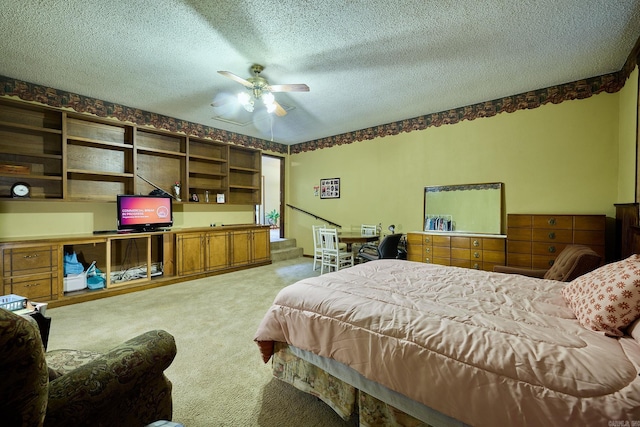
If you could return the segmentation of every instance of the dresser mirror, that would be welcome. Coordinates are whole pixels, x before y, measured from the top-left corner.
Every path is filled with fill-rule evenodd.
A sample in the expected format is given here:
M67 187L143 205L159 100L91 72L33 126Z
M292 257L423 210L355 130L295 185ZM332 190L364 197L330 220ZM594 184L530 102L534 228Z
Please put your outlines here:
M493 234L501 234L503 211L502 207L503 195L503 183L486 183L482 184L451 185L443 186L429 186L424 189L424 218L423 230L462 233Z

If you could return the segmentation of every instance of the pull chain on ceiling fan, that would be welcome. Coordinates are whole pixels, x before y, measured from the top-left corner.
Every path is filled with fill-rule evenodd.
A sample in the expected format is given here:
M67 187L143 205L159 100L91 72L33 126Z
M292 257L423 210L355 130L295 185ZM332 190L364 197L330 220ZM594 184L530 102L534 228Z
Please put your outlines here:
M270 85L266 79L260 76L264 68L261 64L253 64L250 69L254 76L244 79L228 71L218 71L218 73L239 83L248 88L248 91L239 93L238 98L240 103L247 111L252 112L254 109L254 100L262 100L269 113L275 112L276 115L283 116L287 114L285 110L275 99L273 93L282 92L309 92L309 87L305 84L290 84Z

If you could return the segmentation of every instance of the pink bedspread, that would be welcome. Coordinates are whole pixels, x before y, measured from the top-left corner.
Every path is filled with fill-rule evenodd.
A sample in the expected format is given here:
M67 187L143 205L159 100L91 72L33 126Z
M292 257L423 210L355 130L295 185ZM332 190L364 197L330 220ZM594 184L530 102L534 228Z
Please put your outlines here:
M271 355L271 343L280 341L344 363L368 378L456 419L475 426L557 425L608 426L610 422L623 420L640 425L640 345L633 337L611 338L581 327L559 293L564 283L520 276L396 260L380 260L297 282L281 291L261 323L255 337L266 363Z

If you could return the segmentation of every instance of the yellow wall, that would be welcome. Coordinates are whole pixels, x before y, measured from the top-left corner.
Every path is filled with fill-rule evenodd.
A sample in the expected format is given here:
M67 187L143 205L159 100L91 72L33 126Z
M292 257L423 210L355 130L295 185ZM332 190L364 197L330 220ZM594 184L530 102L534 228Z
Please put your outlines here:
M7 238L42 236L53 236L91 233L95 230L116 230L116 202L104 203L82 203L55 201L6 201L0 203L0 237ZM253 206L237 206L227 205L221 206L203 205L191 205L174 204L174 229L193 227L207 227L214 223L220 225L255 223Z
M614 203L634 201L631 191L635 186L635 138L629 135L632 116L636 114L637 70L631 85L622 92L611 94L604 93L585 99L545 105L539 108L471 121L324 149L291 155L288 176L288 203L347 227L365 223L382 223L384 231L392 223L403 233L422 229L423 191L425 186L496 182L505 183L505 213L571 213L615 215ZM307 255L313 253L311 225L322 222L290 209L287 218L287 237L294 237ZM313 195L313 187L319 184L321 178L341 177L342 192L340 199L321 199ZM620 119L620 108L625 110L625 120Z

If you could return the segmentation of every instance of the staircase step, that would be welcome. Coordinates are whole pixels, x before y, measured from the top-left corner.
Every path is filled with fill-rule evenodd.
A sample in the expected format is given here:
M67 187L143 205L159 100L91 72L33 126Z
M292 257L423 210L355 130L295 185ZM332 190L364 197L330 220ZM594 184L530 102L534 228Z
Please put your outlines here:
M271 241L271 261L279 261L301 257L303 256L303 248L296 247L296 239L280 239L275 241Z

